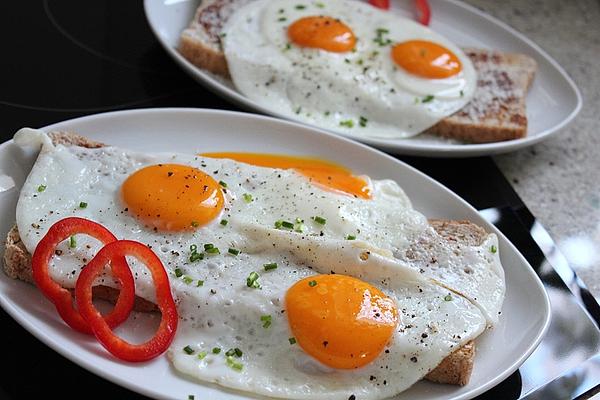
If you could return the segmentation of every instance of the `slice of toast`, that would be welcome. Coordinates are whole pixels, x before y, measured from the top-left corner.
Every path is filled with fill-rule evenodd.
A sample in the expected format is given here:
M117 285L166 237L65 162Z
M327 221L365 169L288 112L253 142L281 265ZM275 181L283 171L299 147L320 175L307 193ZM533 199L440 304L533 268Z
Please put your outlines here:
M474 342L470 341L446 357L439 366L429 372L425 378L434 382L458 385L467 385L472 371L475 352ZM5 244L4 263L4 271L11 278L33 283L31 264L31 256L22 242L16 224L8 233ZM476 225L466 221L430 220L430 223L438 233L448 240L461 242L467 245L478 245L484 240L487 234L483 229ZM61 144L69 146L79 146L91 148L98 148L104 146L103 144L73 133L65 132L53 132L49 134L54 144ZM118 290L107 286L96 286L93 291L94 297L114 303L118 297ZM148 312L157 311L156 305L142 298L136 296L135 311Z
M491 50L475 49L464 49L472 61L478 74L477 88L474 97L469 104L453 115L446 118L428 130L428 133L472 143L483 143L509 140L523 137L527 135L526 96L537 69L536 61L528 56L521 54L503 53ZM188 28L183 31L180 38L179 51L183 56L196 66L226 78L230 77L226 59L221 46L221 31L224 24L236 9L253 0L203 0Z
M446 118L430 128L427 132L446 137L476 143L496 142L521 138L527 135L526 97L535 75L537 64L533 58L522 54L503 53L490 50L472 49L465 49L466 54L471 58L478 75L477 87L473 99L464 107L456 113Z

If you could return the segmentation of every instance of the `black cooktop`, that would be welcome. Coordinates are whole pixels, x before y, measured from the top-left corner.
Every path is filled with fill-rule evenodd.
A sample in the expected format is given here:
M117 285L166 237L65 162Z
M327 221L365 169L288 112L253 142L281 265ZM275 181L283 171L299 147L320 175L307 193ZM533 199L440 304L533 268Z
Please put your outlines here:
M39 127L70 118L112 110L153 107L192 107L237 110L235 106L203 88L181 71L159 46L147 25L141 1L98 0L94 1L0 1L0 33L3 45L0 66L0 141L10 140L16 130L24 126ZM457 160L398 157L439 181L464 198L500 229L520 250L540 276L550 296L553 310L553 322L541 345L516 373L479 398L530 399L554 399L587 398L599 391L600 375L600 306L577 277L542 226L535 219L490 157ZM143 398L92 374L56 353L37 340L0 309L4 349L2 357L4 370L0 377L0 398L12 399L61 396L66 398L96 395L108 398Z

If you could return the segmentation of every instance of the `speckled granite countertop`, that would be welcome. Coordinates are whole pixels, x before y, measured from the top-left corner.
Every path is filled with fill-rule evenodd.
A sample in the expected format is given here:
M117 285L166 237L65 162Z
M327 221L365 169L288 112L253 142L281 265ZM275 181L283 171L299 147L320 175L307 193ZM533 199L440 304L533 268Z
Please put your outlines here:
M497 163L528 207L549 232L571 264L596 297L600 300L600 154L600 55L600 0L535 0L531 1L513 0L498 1L486 0L465 0L469 3L506 22L536 42L561 64L575 81L583 95L583 108L573 123L554 137L536 146L495 158Z

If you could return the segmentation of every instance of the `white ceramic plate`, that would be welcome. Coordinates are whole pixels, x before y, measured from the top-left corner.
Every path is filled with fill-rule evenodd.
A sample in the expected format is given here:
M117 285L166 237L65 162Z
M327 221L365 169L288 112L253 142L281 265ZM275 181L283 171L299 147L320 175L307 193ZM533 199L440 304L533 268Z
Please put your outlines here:
M391 152L401 154L443 157L464 157L496 154L516 150L539 142L558 132L576 116L581 107L581 96L573 81L559 65L543 50L533 42L504 23L470 6L455 0L430 0L432 11L431 27L460 46L496 49L503 51L524 53L535 58L539 66L536 78L527 98L528 134L525 138L504 142L485 144L463 144L432 136L421 135L408 139L381 139L349 137ZM176 51L180 33L188 26L200 1L196 0L144 0L145 12L151 28L166 51L184 70L206 87L246 109L283 118L287 118L258 105L235 90L231 82L194 66ZM392 1L394 12L413 18L414 13L412 0Z
M477 338L478 350L471 382L463 387L420 382L398 398L405 399L464 399L472 397L499 383L517 369L537 346L545 332L550 320L549 300L536 274L512 244L463 200L435 181L407 165L376 150L332 134L316 131L303 125L255 115L211 110L183 109L149 109L101 114L63 122L44 128L44 130L70 130L103 142L140 151L171 151L189 153L213 151L233 151L266 152L317 156L347 165L357 172L368 174L374 178L393 178L403 187L419 211L430 217L471 220L499 236L499 248L506 275L507 290L500 325ZM194 382L176 373L164 356L144 364L127 364L112 358L91 338L74 332L62 323L52 305L31 285L11 279L0 272L0 305L24 327L53 349L85 368L113 382L151 397L182 399L193 393L199 398L243 399L245 394L221 389L217 386ZM24 151L11 141L0 145L0 174L10 175L17 184L13 189L0 193L0 237L4 237L14 222L15 207L19 191L36 157L35 152ZM118 327L120 334L130 338L156 327L156 317L140 314L134 325Z

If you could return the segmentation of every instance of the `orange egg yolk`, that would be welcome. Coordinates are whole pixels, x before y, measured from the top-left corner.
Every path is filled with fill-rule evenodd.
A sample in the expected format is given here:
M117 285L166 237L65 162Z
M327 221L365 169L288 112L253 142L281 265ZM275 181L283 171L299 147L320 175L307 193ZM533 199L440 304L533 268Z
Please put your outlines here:
M378 289L367 283L352 277L338 274L312 276L301 280L288 289L285 300L286 313L294 338L304 351L322 363L332 368L347 369L359 368L374 360L383 350L391 338L397 323L397 311L395 302Z
M325 189L350 195L365 199L371 199L371 190L367 182L363 179L353 175L350 170L342 166L326 161L315 158L286 156L270 154L250 153L223 152L221 153L205 153L201 155L212 158L224 158L238 161L253 165L272 168L287 169L293 169L306 177L313 183Z
M129 211L146 224L163 231L177 231L193 229L208 223L219 215L223 207L224 200L220 185L211 177L200 170L189 166L173 164L159 164L143 168L130 175L123 184L121 190L123 199Z
M288 29L288 35L292 43L302 47L317 48L327 51L340 53L351 51L355 46L356 42L356 38L352 30L346 25L338 19L324 16L311 16L299 19L290 25Z
M411 74L428 79L444 79L456 75L462 71L462 64L455 54L440 45L428 41L418 40L413 40L396 44L392 49L392 58L396 64Z

